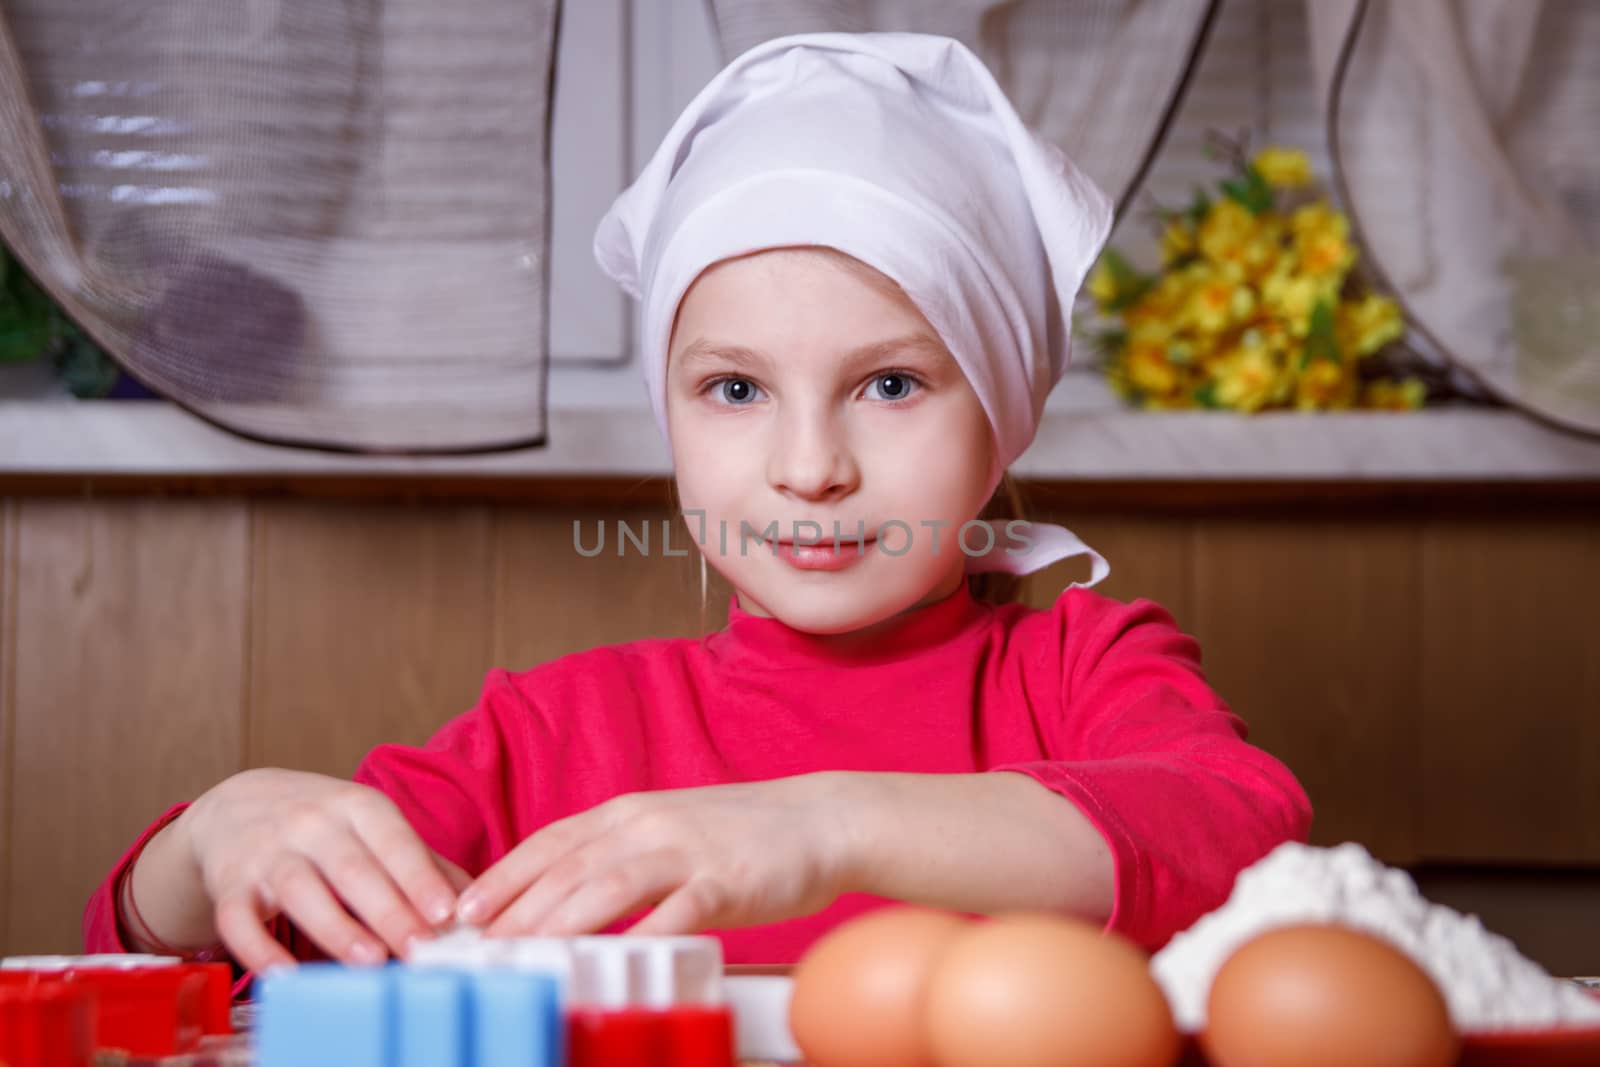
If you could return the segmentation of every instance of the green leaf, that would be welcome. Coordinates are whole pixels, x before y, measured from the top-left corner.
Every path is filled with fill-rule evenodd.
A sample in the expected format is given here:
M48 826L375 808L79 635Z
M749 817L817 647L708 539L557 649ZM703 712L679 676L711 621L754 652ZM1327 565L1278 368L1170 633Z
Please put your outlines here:
M14 275L12 288L17 305L40 319L48 320L54 314L55 304L49 295L18 269Z
M84 399L100 398L108 394L121 376L120 368L89 338L73 328L66 332L55 357L57 374L75 396Z
M0 310L0 363L23 363L39 358L45 354L53 337L53 332L48 320L42 321L35 319L16 319Z
M14 261L9 252L0 250L0 305L9 302L21 303L28 298L24 288L31 288L26 274Z
M0 362L13 363L28 361L39 357L45 353L55 335L54 325L48 303L42 306L30 300L18 299L15 294L0 288ZM12 289L21 281L25 282L19 272L10 278Z
M1247 165L1244 171L1242 180L1227 179L1219 183L1221 190L1230 198L1241 204L1254 215L1259 215L1273 208L1275 202L1272 188L1255 166Z
M1222 406L1216 397L1217 382L1213 381L1206 381L1194 394L1194 400L1204 408L1214 410L1220 409Z
M57 335L54 307L47 294L43 293L20 268L16 267L9 252L0 248L0 363L19 363L39 358L46 354Z
M1300 363L1300 369L1304 370L1314 360L1330 360L1337 363L1343 363L1343 355L1338 342L1335 326L1336 317L1334 303L1325 297L1317 302L1311 313L1306 341Z
M1139 278L1139 271L1114 247L1107 247L1102 256L1102 262L1117 283Z
M1107 311L1120 311L1137 304L1155 283L1154 277L1142 273L1114 248L1107 248L1102 255L1102 262L1112 277L1117 293L1116 298L1107 304Z
M1127 342L1127 331L1116 328L1108 328L1089 333L1089 343L1091 350L1102 363L1108 362L1121 353Z
M1213 204L1209 195L1202 189L1196 188L1190 204L1184 213L1190 222L1196 225L1201 223Z

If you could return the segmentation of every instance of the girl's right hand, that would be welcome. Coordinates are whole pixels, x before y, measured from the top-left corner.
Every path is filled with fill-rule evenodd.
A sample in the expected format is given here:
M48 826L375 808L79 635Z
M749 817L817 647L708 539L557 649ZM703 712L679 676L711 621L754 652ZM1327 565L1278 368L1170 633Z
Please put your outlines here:
M453 917L457 896L472 878L426 846L389 797L364 785L311 773L279 769L256 769L233 775L198 798L175 823L213 907L216 932L236 961L253 971L296 961L267 928L273 918L282 914L332 958L349 963L378 963L391 954L405 956L412 939L431 936Z

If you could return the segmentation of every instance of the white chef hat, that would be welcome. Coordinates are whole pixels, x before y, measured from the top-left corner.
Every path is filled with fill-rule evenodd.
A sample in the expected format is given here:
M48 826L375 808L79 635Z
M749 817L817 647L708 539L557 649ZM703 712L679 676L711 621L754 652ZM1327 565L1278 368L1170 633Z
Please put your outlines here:
M638 342L654 414L666 437L665 376L668 343L677 308L690 285L709 265L766 248L831 246L894 280L924 315L964 372L989 417L997 449L990 489L1034 438L1047 396L1068 365L1072 302L1111 229L1112 203L1060 150L1028 130L982 61L956 39L915 33L819 33L788 36L759 44L731 62L689 104L634 183L620 195L597 229L594 250L602 269L641 303ZM1011 549L969 558L967 570L1031 571L1069 554L1095 555L1097 582L1105 563L1062 528L1032 523L1030 551Z

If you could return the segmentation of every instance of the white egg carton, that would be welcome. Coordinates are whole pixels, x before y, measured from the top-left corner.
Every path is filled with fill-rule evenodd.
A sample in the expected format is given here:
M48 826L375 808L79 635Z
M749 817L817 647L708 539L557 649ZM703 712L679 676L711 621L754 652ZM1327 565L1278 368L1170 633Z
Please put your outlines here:
M415 966L441 966L472 969L503 967L554 975L561 981L565 1000L572 1005L605 1009L635 1008L668 1008L680 1005L715 1005L724 1003L723 962L720 940L706 936L654 937L602 935L567 938L484 938L477 929L464 927L414 946L408 961Z

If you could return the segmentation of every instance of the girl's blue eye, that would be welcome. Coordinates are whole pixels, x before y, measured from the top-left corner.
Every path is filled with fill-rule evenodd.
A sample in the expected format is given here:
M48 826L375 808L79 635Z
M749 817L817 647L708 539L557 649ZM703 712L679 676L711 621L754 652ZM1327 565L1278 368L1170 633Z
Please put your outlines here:
M754 384L746 379L738 378L728 378L717 384L716 388L721 399L730 405L742 406L751 402L759 391Z
M911 376L901 373L887 373L877 376L873 381L873 386L879 387L880 399L892 401L901 400L911 395L920 384Z

